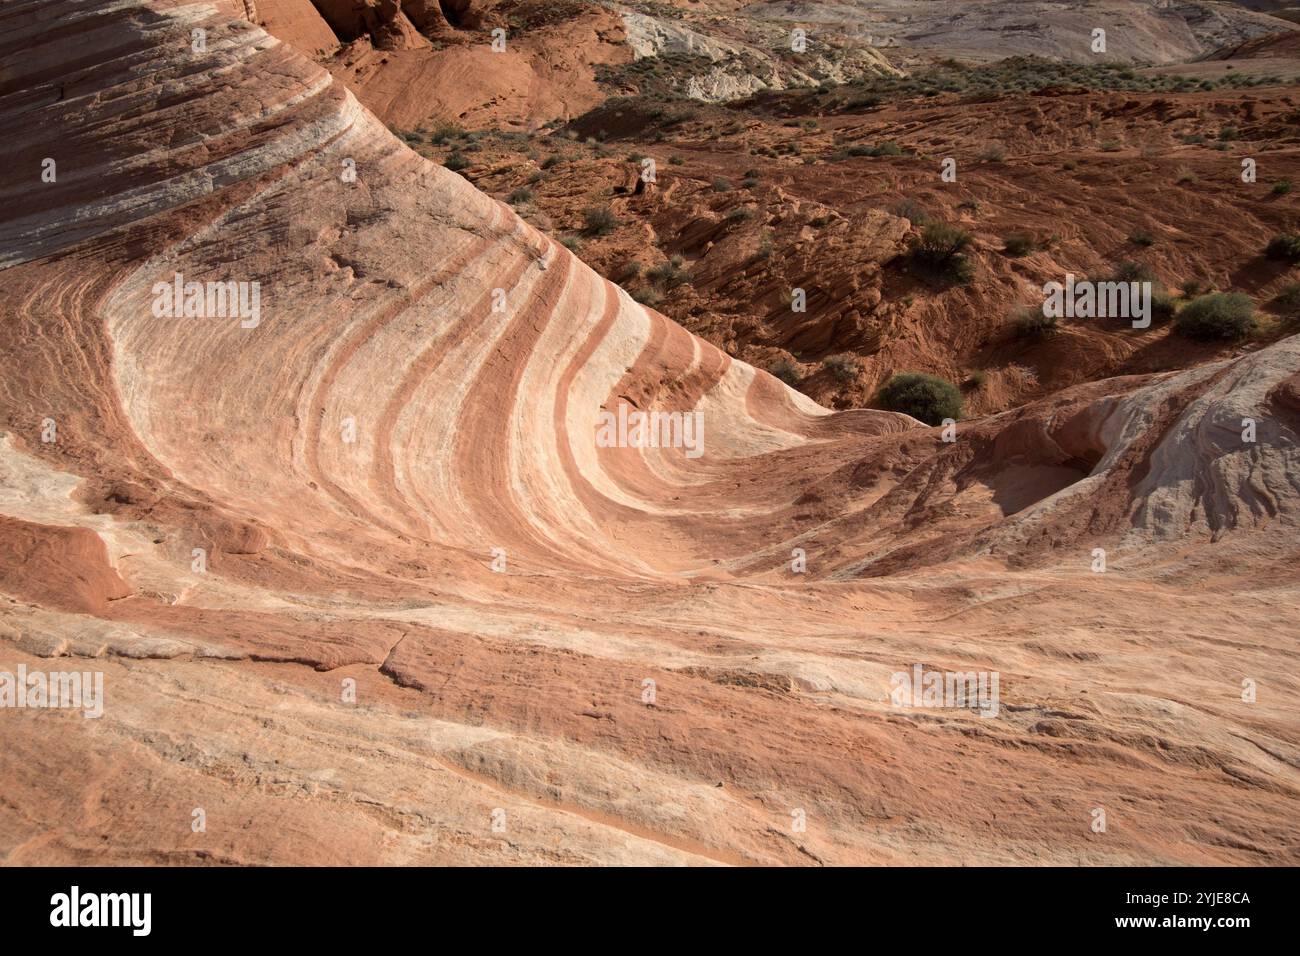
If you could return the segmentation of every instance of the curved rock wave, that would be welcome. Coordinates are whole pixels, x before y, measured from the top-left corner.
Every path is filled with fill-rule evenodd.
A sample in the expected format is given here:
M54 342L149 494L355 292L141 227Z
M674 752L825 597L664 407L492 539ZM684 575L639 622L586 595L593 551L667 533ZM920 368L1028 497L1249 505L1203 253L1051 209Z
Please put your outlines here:
M110 685L106 751L77 717L45 725L21 713L0 767L16 783L0 810L0 850L9 862L208 859L226 862L1236 862L1293 860L1300 745L1281 609L1296 607L1295 550L1300 339L1185 373L1085 385L1039 405L957 426L956 441L901 414L864 410L832 414L641 305L458 175L415 156L321 68L241 18L243 4L42 3L0 8L0 148L13 175L0 184L0 288L4 295L0 539L19 559L1 561L0 663L93 659ZM1003 674L999 715L900 709L890 701L891 675L919 666ZM234 825L196 836L187 815L200 798L220 806L228 822L268 813L336 835L333 851ZM90 781L47 804L26 760L46 746L52 772ZM1106 843L1095 841L1088 810L1109 800L1128 825ZM1274 682L1254 710L1237 703L1242 677ZM505 843L489 825L495 808L519 823ZM1088 567L1097 547L1112 553L1106 575ZM1168 621L1194 621L1174 646Z

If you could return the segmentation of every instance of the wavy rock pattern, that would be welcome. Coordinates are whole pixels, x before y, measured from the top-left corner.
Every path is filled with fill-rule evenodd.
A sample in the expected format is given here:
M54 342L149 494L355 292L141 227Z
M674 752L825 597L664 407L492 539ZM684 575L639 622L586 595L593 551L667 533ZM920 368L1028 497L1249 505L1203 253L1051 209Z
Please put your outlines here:
M9 3L0 9L0 141L11 176L1 187L0 478L0 670L93 668L105 672L106 714L4 709L0 853L7 862L600 862L605 863L1296 862L1300 741L1294 659L1300 338L1215 367L1081 387L1045 404L962 425L956 443L904 416L870 410L832 414L646 309L460 177L413 155L321 68L244 20L243 4L127 3ZM891 674L913 667L1001 672L1000 713L892 707ZM705 451L600 446L599 413L619 408L701 414ZM259 283L256 315L160 316L155 304L179 273L187 283ZM1256 444L1238 441L1243 416L1259 420ZM1111 550L1107 574L1088 571L1097 546ZM1093 808L1107 808L1108 833L1091 831ZM1259 682L1258 701L1241 702L1242 678Z

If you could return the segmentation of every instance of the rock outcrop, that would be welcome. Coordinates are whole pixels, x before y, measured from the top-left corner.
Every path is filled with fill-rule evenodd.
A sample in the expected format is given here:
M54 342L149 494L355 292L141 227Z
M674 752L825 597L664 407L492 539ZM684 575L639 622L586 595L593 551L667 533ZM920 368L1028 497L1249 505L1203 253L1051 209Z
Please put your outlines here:
M2 709L0 856L5 862L544 863L1296 863L1300 760L1294 642L1299 338L1204 369L1079 386L1043 404L959 425L954 442L902 414L860 410L833 414L647 309L459 176L412 153L326 71L223 5L45 2L0 8L0 138L9 175L0 191L0 575L0 671L90 669L105 674L104 714ZM1002 675L993 710L906 708L890 698L895 675L916 668ZM662 448L636 441L635 415L660 414ZM1097 806L1110 815L1105 835L1091 829ZM1240 418L1255 419L1254 441L1243 445Z

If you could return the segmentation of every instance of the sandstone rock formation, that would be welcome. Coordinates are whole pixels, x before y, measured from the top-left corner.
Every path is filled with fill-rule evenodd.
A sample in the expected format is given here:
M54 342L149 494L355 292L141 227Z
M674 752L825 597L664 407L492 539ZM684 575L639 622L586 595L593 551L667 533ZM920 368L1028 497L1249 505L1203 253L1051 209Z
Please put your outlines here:
M107 698L99 720L71 710L0 709L0 859L7 863L1296 863L1300 755L1295 647L1300 337L1201 368L1080 385L1040 404L959 425L955 442L903 415L865 410L831 413L644 307L461 177L412 153L322 67L253 25L243 5L61 1L0 7L0 137L10 175L0 187L0 670L102 670ZM901 706L890 697L894 675L916 668L1001 675L997 712ZM607 447L598 438L602 410L700 414L701 447Z

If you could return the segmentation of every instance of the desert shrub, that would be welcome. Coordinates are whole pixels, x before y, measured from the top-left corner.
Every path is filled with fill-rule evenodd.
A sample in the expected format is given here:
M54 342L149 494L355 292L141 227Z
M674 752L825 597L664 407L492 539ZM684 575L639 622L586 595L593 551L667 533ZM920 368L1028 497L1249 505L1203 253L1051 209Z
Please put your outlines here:
M959 389L951 383L939 377L922 373L902 373L892 376L879 392L877 402L886 409L907 414L929 425L939 425L946 417L955 420L960 417L963 401Z
M745 206L737 206L729 211L726 216L727 220L735 222L744 222L754 217L754 211L751 207Z
M1032 236L1025 234L1015 234L1005 238L1003 250L1007 255L1014 257L1021 257L1034 251L1036 244Z
M802 375L797 365L788 359L780 359L770 367L769 373L790 387L795 387L802 380Z
M986 370L976 370L970 374L963 383L963 388L970 390L977 390L983 387L987 383L988 373Z
M1273 299L1273 306L1284 315L1295 317L1300 314L1300 282L1287 282Z
M1016 337L1031 340L1039 340L1054 334L1059 331L1057 317L1045 315L1042 308L1033 306L1021 309L1013 316L1012 325Z
M1295 260L1300 259L1300 236L1289 234L1279 234L1270 241L1265 251L1268 258L1276 259Z
M663 298L663 294L657 289L652 286L645 286L636 290L631 293L633 299L639 303L653 308L662 302Z
M1224 142L1234 141L1239 138L1239 129L1234 125L1229 125L1224 127L1220 130L1219 137L1219 141Z
M910 245L909 257L914 268L941 281L963 284L970 281L973 276L973 266L963 251L973 242L970 233L959 227L944 222L932 221L924 225L920 236L914 237Z
M722 177L715 177L712 182L712 188L714 192L726 192L731 191L733 187L730 181Z
M511 192L507 198L508 203L514 205L531 201L534 195L532 190L525 187L521 187Z
M684 266L684 258L679 255L675 255L646 272L647 278L653 282L658 283L669 289L674 288L684 282L688 276Z
M579 237L575 235L566 235L560 238L560 243L570 250L575 252L581 245L581 241Z
M621 284L625 284L638 277L642 271L642 267L640 263L635 260L627 260L614 270L612 277L614 281Z
M545 159L541 165L543 169L549 170L561 164L564 160L559 154L552 154Z
M1280 181L1273 186L1271 192L1276 195L1286 195L1293 189L1291 181Z
M1151 303L1151 317L1153 321L1159 322L1167 320L1173 317L1177 311L1177 307L1174 296L1166 289L1162 283L1156 282L1153 285Z
M1300 312L1300 282L1289 282L1274 299L1274 304L1283 311L1289 313L1295 313Z
M923 226L932 220L930 214L915 200L907 199L896 205L892 211L894 215L906 219L915 226Z
M845 384L856 379L859 371L859 366L854 356L844 353L827 357L821 365L838 383Z
M979 153L979 159L986 162L1002 162L1005 158L1005 148L999 144L991 144Z
M1115 152L1120 150L1121 146L1119 142L1114 140L1105 140L1100 145L1100 149L1104 152Z
M1145 230L1136 230L1127 237L1127 241L1135 245L1143 247L1149 247L1155 243L1155 237Z
M592 235L604 235L610 232L618 225L618 221L612 210L607 206L601 207L590 207L584 211L585 232Z
M459 172L467 168L470 164L469 160L459 151L453 151L443 162L444 167L454 172Z
M671 155L669 158L670 165L677 166L683 165L685 161L684 158L679 155Z
M1249 296L1239 293L1212 293L1198 297L1184 307L1175 317L1174 326L1179 333L1196 340L1233 340L1243 338L1254 329L1253 303Z
M1114 271L1108 280L1114 282L1156 282L1157 278L1153 270L1146 264L1128 260L1117 264Z

